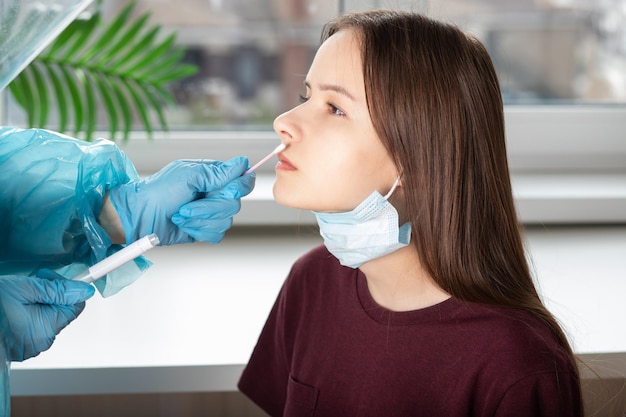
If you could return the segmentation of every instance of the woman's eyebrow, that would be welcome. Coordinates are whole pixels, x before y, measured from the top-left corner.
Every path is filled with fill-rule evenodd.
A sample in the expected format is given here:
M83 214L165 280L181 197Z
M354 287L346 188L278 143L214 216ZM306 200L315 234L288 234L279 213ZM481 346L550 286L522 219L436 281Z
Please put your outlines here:
M333 84L319 84L318 86L320 90L325 91L333 91L343 95L353 101L357 101L354 97L348 90L341 86ZM307 81L305 81L304 84L308 89L312 89L310 83Z

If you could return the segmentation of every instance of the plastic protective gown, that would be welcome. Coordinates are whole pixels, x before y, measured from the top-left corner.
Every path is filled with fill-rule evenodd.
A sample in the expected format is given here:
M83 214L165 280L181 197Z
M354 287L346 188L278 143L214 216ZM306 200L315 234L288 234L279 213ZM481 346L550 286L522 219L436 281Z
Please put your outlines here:
M0 246L0 274L34 275L39 268L50 268L67 277L73 277L123 246L113 244L97 220L105 193L114 186L138 179L138 174L129 159L113 142L102 139L90 143L74 139L61 134L39 129L24 130L12 128L0 127L0 233L2 240ZM103 296L110 296L136 280L151 263L141 256L94 283Z

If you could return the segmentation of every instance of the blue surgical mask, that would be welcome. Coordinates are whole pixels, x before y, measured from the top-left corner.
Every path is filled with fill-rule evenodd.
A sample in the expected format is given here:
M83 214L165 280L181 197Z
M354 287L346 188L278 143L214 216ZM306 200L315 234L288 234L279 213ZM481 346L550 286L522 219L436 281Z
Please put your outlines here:
M348 212L332 213L314 212L326 247L338 259L342 265L353 268L357 268L367 261L381 257L409 245L411 229L408 222L399 228L399 218L397 210L387 201L398 184L399 178L394 184L391 190L384 196L375 191L353 210Z

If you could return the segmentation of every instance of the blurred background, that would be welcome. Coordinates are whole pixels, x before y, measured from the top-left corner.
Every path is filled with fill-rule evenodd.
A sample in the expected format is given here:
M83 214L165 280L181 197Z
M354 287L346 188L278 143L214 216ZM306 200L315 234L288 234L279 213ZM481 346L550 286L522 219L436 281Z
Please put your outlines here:
M118 141L143 175L151 174L175 158L225 159L242 154L255 162L272 150L280 140L271 128L274 117L297 104L305 74L317 48L322 24L342 12L380 7L410 9L453 22L478 36L488 48L499 74L504 97L508 147L514 193L530 259L542 297L566 329L576 352L598 372L586 376L591 416L626 416L625 378L626 372L626 161L626 0L425 0L419 1L331 0L136 0L135 17L149 11L151 21L163 25L163 37L175 32L178 45L185 47L184 61L198 66L198 73L170 85L177 103L164 107L170 130L147 135L137 115L129 141ZM137 282L109 300L94 296L80 319L63 331L50 351L12 367L13 416L263 416L259 410L236 392L236 382L291 264L308 249L321 243L312 214L279 206L272 200L273 163L259 169L256 190L243 201L242 210L222 244L215 246L202 244L157 248L149 254L155 265ZM0 102L0 120L4 125L26 126L27 117L7 93ZM103 0L103 16L110 19L130 2L123 0ZM99 136L107 137L105 119L101 119ZM87 9L78 19L88 19L92 9ZM50 128L55 130L55 118L52 114Z
M198 66L198 73L177 83L172 87L178 104L169 108L167 114L172 129L249 129L269 130L274 117L295 105L302 88L302 79L318 46L321 24L343 11L379 7L414 9L453 22L477 35L486 45L498 70L506 104L624 104L626 100L626 6L623 0L502 0L343 1L335 0L185 0L174 2L159 0L136 0L135 15L150 12L152 22L162 25L165 32L177 32L177 42L187 50L185 60ZM107 0L103 2L103 17L110 18L128 4L129 0ZM21 123L25 118L10 104L6 116L9 124Z

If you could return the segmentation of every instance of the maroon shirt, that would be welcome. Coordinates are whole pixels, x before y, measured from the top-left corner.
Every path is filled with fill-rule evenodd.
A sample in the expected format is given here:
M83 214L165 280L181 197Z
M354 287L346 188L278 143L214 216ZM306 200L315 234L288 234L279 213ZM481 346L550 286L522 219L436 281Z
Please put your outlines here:
M426 416L578 417L582 416L575 366L545 325L526 312L460 301L452 298L434 306L409 312L392 312L377 305L368 291L366 279L360 271L343 266L321 245L302 257L294 265L276 301L250 360L239 382L239 389L272 416L368 416L379 417Z

